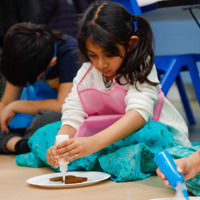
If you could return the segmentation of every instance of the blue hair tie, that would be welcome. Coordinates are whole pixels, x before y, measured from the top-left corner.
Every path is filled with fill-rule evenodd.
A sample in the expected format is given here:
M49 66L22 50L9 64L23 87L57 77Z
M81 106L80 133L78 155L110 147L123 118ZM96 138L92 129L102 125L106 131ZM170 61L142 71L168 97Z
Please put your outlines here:
M46 76L50 70L51 70L53 66L50 66L46 73L43 75L42 80L43 82L45 80ZM53 58L57 56L57 43L55 43L54 46L54 51Z
M54 46L54 53L53 57L56 57L57 55L57 43L55 43Z

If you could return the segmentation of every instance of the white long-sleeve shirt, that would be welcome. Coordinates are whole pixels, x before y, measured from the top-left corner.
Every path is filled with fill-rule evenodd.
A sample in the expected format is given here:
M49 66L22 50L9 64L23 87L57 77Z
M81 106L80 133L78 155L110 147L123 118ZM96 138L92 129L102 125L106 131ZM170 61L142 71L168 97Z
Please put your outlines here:
M133 109L140 113L140 114L144 119L146 121L150 120L153 116L153 108L156 103L158 96L158 92L161 88L160 84L156 86L153 86L146 83L141 84L137 83L138 91L133 85L127 84L121 86L127 89L127 94L125 98L125 102L126 108L125 113ZM62 125L66 124L78 129L81 124L88 116L85 112L80 101L77 91L77 85L86 72L92 64L88 62L83 64L73 81L73 87L71 92L65 100L65 102L62 107ZM168 126L169 131L172 133L175 139L178 144L186 146L190 146L191 144L188 138L188 129L186 124L182 117L172 104L165 98L164 103L159 121ZM103 80L102 73L93 67L84 79L79 86L79 90L90 88L95 88L98 90L106 92L112 88L106 88ZM159 82L155 65L148 77L149 80L153 82ZM123 82L123 79L120 80Z

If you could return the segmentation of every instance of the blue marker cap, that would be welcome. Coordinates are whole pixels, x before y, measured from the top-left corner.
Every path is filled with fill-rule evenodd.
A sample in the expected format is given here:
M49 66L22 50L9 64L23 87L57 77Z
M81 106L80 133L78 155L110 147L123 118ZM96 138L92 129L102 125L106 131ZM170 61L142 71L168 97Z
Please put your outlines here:
M166 178L169 182L170 186L175 187L176 187L178 182L184 183L184 178L182 174L177 171L177 167L173 159L170 154L166 151L163 151L155 156L154 159L158 166L161 170L163 174L164 174Z

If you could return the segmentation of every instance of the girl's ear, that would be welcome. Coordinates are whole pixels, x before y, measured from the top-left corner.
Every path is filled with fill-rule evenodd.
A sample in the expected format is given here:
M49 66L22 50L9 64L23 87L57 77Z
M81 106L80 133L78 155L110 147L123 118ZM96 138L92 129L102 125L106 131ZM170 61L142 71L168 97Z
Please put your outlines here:
M50 66L55 66L57 62L57 57L53 57L50 62L49 65Z
M139 36L131 36L128 43L128 50L129 50L137 43L139 38L137 37Z

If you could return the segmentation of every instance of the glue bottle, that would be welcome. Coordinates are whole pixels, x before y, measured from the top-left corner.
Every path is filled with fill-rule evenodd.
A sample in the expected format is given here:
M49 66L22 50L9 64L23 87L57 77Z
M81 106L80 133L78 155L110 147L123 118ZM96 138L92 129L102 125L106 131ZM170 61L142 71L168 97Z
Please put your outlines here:
M169 183L171 187L175 187L175 188L177 192L178 197L179 195L179 198L180 200L182 195L182 199L186 199L189 200L187 193L187 189L184 182L184 178L182 174L177 171L177 167L173 159L170 154L166 151L163 151L155 156L154 159L160 169L165 176Z
M65 183L65 174L68 168L68 162L64 161L64 158L60 159L59 160L59 164L60 170L62 174L63 178L63 183ZM64 141L69 139L69 135L57 135L56 138L56 145L60 144L60 143L64 142Z

